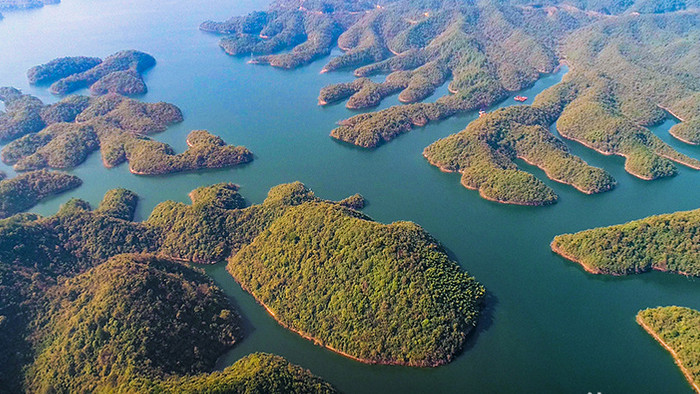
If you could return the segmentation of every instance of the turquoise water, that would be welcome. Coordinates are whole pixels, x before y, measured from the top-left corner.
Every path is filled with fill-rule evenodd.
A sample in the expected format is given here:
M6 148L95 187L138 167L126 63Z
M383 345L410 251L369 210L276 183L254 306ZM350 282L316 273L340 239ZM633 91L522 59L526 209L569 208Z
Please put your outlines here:
M186 134L192 129L208 129L230 143L246 145L257 155L254 162L239 168L157 177L132 176L124 166L106 170L95 153L74 172L84 180L83 187L41 203L34 211L48 216L70 197L79 197L97 205L105 191L118 186L132 189L142 197L137 216L143 220L157 203L169 199L187 202L187 192L199 186L225 181L237 183L250 203L260 203L271 186L299 179L323 198L340 199L359 191L370 201L364 212L381 222L411 220L423 226L444 244L464 268L486 285L490 298L483 319L462 354L452 364L432 369L363 365L320 348L277 325L226 273L223 265L208 267L207 272L234 298L246 320L247 337L218 362L222 368L252 351L277 353L323 377L345 392L650 392L690 392L690 388L668 354L637 326L633 318L639 309L661 305L680 305L700 309L700 296L697 280L668 274L653 273L623 278L593 276L549 251L549 242L557 234L618 223L650 215L700 207L700 172L682 167L677 177L647 183L623 172L623 158L603 156L567 140L570 149L593 165L605 168L620 182L613 192L590 196L547 179L539 169L532 170L561 196L558 205L538 208L507 206L487 201L459 185L459 174L444 174L421 158L422 149L433 141L463 129L477 114L468 114L414 130L375 150L362 150L327 137L336 122L354 113L337 104L323 109L315 105L319 89L328 83L351 80L350 73L318 74L327 58L292 72L247 64L245 59L228 57L217 47L218 37L196 30L203 19L219 20L266 6L263 1L143 0L64 0L62 4L24 12L7 12L0 24L0 85L16 86L49 102L57 100L43 87L29 87L24 74L29 67L64 55L106 56L121 49L135 48L153 54L159 63L144 76L149 89L143 100L173 102L183 110L186 121L155 137L184 151ZM654 129L658 136L682 152L700 159L700 148L686 145L667 135L672 119ZM545 77L521 94L532 97L560 80L565 70ZM382 108L399 103L396 96L383 101ZM431 101L447 90L443 86ZM515 104L511 98L502 105Z

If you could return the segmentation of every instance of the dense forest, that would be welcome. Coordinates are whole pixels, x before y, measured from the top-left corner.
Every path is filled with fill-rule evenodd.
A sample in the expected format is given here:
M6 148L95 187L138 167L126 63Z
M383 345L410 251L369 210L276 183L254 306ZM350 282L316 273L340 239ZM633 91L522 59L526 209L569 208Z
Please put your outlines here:
M8 217L31 208L44 198L76 188L83 183L77 176L56 172L51 172L44 170L38 170L25 173L10 179L0 179L0 219Z
M640 311L637 315L637 322L664 347L669 351L695 391L700 393L700 312L689 308L673 306L647 309Z
M557 101L539 100L535 106L517 106L501 109L485 115L474 121L462 132L437 141L425 149L424 155L430 163L446 171L461 172L461 184L470 189L477 189L484 198L504 203L527 205L544 205L556 202L557 196L554 191L532 175L518 169L513 159L520 158L544 170L548 177L559 182L570 184L582 192L590 194L611 190L617 183L605 170L589 166L586 162L571 154L565 144L547 130L557 115L566 94L548 94Z
M156 61L151 55L135 50L124 50L111 55L104 59L85 57L66 57L55 59L47 63L33 67L27 71L29 82L33 84L54 82L49 88L52 93L61 95L70 93L88 87L93 94L98 95L113 93L124 95L133 95L146 93L147 89L141 74L155 65Z
M325 203L309 202L290 209L229 260L228 270L241 285L250 292L285 326L328 347L365 362L422 366L436 366L450 361L462 347L467 335L475 327L485 289L452 261L435 241L414 223L402 222L385 225L372 222L340 206Z
M558 235L551 244L552 250L568 259L580 263L588 272L600 274L621 275L640 273L655 270L666 271L700 277L700 210L694 210L650 217L620 225L593 229L573 234Z
M347 1L309 2L299 0L274 2L267 12L257 12L220 23L207 21L200 28L225 35L220 45L233 55L260 54L252 62L295 68L327 53L336 44L345 52L327 62L322 72L353 68L357 80L323 87L319 96L319 105L347 99L347 108L367 108L379 104L383 98L396 93L404 104L379 111L360 114L342 121L331 133L332 137L366 148L376 147L415 127L462 112L486 107L531 84L543 73L552 71L562 60L572 68L559 90L567 90L570 96L553 120L563 137L576 140L597 151L626 157L625 170L643 179L654 179L677 174L674 161L700 170L700 162L677 152L649 131L646 127L660 122L670 113L682 122L672 128L671 134L688 143L700 143L700 73L700 31L698 24L698 1L611 1L599 0L545 1L535 7L528 1L477 2L463 1L385 1L374 4L359 2L350 10ZM418 103L449 80L449 93L433 103ZM511 176L516 184L526 182L538 189L536 182L517 173ZM592 177L587 166L576 166L584 172L569 175L583 180ZM384 82L374 82L366 78L378 74L388 74ZM546 193L541 190L529 197L542 200ZM290 47L292 52L274 54ZM527 117L516 124L528 123Z
M6 88L7 113L0 116L0 136L5 135L11 142L4 147L0 156L4 163L14 165L15 170L24 171L45 168L73 168L85 161L89 154L99 149L105 166L112 167L128 161L131 172L142 175L155 175L210 168L233 166L249 162L253 159L253 154L245 147L227 145L222 139L203 130L192 131L187 138L188 148L184 153L176 154L171 146L151 139L146 135L163 131L171 124L182 121L181 111L176 106L166 103L144 103L115 94L109 94L94 98L82 96L69 96L54 104L46 105L33 96L23 95L15 89Z
M138 376L152 383L171 374L199 373L211 367L212 355L234 340L235 327L223 324L233 315L222 312L225 306L197 307L196 303L208 300L197 293L219 297L211 285L181 283L194 273L172 261L211 263L230 259L229 269L261 302L270 305L280 323L363 361L417 365L436 365L451 361L476 323L485 289L465 273L426 232L413 223L380 224L345 206L364 203L358 194L340 202L321 200L299 182L274 187L262 204L247 206L233 184L218 184L191 191L192 205L170 202L160 203L144 223L132 222L137 196L124 189L110 191L95 211L84 201L74 199L63 205L56 215L44 218L31 214L20 214L0 221L0 343L13 350L3 355L0 386L19 387L24 366L28 366L27 383L33 392L53 388L59 391L90 391L99 387L116 387ZM262 252L306 256L301 270L279 270L280 279L308 287L302 292L269 293L250 285L251 281L264 281L269 272L247 272L240 262L244 255L259 264ZM317 270L329 279L323 283L306 283L308 270ZM318 315L308 314L327 306L329 294L336 294L332 309ZM203 338L182 338L186 330L204 330ZM113 257L125 253L153 253L160 258L145 256ZM200 345L189 342L208 338L225 341ZM106 304L121 317L103 315ZM146 326L153 330L153 336L137 334ZM87 343L91 346L69 351L77 343ZM178 346L197 346L196 352L182 350ZM177 314L176 318L168 317L156 318L161 314ZM188 313L208 313L209 319ZM157 305L164 299L171 300L161 308ZM305 315L302 327L296 316ZM179 349L175 355L162 353ZM264 286L280 285L278 280Z
M240 331L237 314L222 291L214 286L207 276L181 264L145 255L118 255L105 262L48 290L41 301L36 320L30 324L35 331L31 338L35 349L35 359L28 369L26 387L29 392L95 392L128 385L137 377L155 379L173 375L186 375L210 371L218 357L238 340Z

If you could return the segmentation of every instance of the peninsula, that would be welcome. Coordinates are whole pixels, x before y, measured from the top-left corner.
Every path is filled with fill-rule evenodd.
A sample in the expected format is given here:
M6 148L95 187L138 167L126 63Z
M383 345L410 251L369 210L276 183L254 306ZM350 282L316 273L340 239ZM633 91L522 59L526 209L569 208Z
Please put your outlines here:
M21 174L13 178L7 179L0 179L0 219L8 217L31 208L43 199L53 195L58 194L76 188L82 184L82 181L76 176L58 172L51 172L44 170L38 170Z
M639 325L670 353L695 392L700 393L700 312L689 308L674 306L653 308L640 311L637 315L636 319Z
M622 275L642 273L652 270L665 271L692 276L700 276L700 251L697 247L700 243L700 209L654 216L620 225L599 228L576 233L556 236L551 244L553 251L570 260L581 264L586 271L595 274Z
M62 95L84 88L89 88L92 93L98 95L113 93L124 95L134 95L146 93L147 89L141 74L155 65L156 61L151 55L135 50L124 50L109 56L103 60L92 57L65 57L55 59L45 64L33 67L27 71L29 82L33 84L54 82L49 89L52 93Z

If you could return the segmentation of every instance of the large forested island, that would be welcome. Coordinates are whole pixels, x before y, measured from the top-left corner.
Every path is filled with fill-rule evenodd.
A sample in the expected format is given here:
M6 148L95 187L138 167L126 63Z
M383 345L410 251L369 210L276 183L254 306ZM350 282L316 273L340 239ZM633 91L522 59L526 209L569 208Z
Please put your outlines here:
M94 98L83 96L69 96L54 104L44 105L38 98L24 94L13 88L1 88L0 97L5 103L7 112L0 115L0 140L12 141L2 149L1 156L4 163L13 165L16 170L23 171L45 168L73 168L84 162L90 153L100 149L104 166L114 167L128 160L130 172L141 175L167 174L183 171L234 166L252 161L254 156L246 147L227 145L222 139L203 130L192 131L187 138L188 149L179 155L167 144L148 138L147 135L164 131L171 124L182 121L182 113L176 106L166 103L143 103L114 93Z
M672 356L690 384L696 392L700 393L700 312L689 308L671 306L647 309L640 311L637 315L637 322L665 348Z
M27 71L27 76L31 84L41 84L52 83L49 90L55 94L67 94L83 88L89 88L92 93L98 95L110 93L115 93L125 95L133 95L146 93L147 89L141 74L155 65L156 61L152 56L146 53L134 50L124 50L111 55L103 60L98 58L90 57L65 57L55 59L47 63L33 67Z
M573 234L566 234L555 237L551 245L552 250L566 258L582 265L586 271L598 274L623 275L640 273L652 270L666 271L693 276L700 276L700 209L655 216L619 225L588 230Z
M358 203L359 195L340 202L321 200L299 182L274 187L261 205L246 206L235 185L223 183L191 191L192 205L170 202L159 203L145 223L132 222L137 197L124 189L110 191L95 211L84 201L72 199L54 216L43 218L33 214L22 214L0 221L0 340L7 351L0 375L0 385L17 388L22 382L20 371L26 366L25 385L32 391L88 391L125 385L171 385L175 376L209 371L216 356L240 337L235 312L227 305L220 291L196 271L177 262L214 263L228 259L230 273L267 308L281 324L322 345L364 362L432 366L448 362L460 351L468 334L476 325L485 289L450 259L440 245L416 224L402 222L384 226L345 206ZM184 380L190 384L231 380L224 374ZM154 253L158 258L148 255L119 255L125 253ZM310 378L309 385L327 387ZM196 329L194 336L183 333Z
M220 44L229 55L256 55L251 62L287 68L300 66L328 53L335 44L345 52L329 61L321 72L354 68L355 81L323 87L318 98L320 106L348 98L347 108L360 109L374 106L387 96L399 93L399 100L406 104L352 116L331 132L332 137L366 148L376 147L417 126L462 112L485 108L532 84L541 74L553 71L562 61L572 69L563 82L547 91L532 110L503 111L493 117L509 119L498 123L498 131L480 121L458 134L425 149L427 160L445 170L462 172L462 185L479 190L484 197L501 202L529 205L545 205L556 201L556 194L533 176L518 170L511 161L517 156L543 169L552 179L569 184L586 193L609 190L615 183L608 175L568 153L564 145L547 128L554 122L560 134L599 152L626 157L625 169L635 176L649 180L677 174L673 161L700 170L700 161L677 152L647 129L671 115L681 122L671 129L671 135L692 145L700 142L700 43L698 1L544 1L534 5L527 1L474 2L464 1L415 2L406 0L367 2L287 0L274 2L268 11L232 18L225 22L203 22L201 29L224 35ZM449 80L449 93L433 103L420 102ZM387 74L385 82L375 82L367 78L379 74ZM522 135L525 141L513 144Z

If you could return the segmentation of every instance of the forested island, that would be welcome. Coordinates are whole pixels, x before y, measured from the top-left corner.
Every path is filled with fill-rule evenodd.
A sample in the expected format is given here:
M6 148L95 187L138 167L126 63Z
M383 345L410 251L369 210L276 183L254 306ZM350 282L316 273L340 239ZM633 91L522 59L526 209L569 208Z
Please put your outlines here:
M574 234L566 234L555 237L551 245L553 251L568 259L581 264L587 272L598 274L619 275L635 274L654 270L665 271L693 276L700 276L700 209L654 216L620 225L587 230Z
M457 266L434 239L415 224L403 222L383 225L344 205L361 202L361 195L338 202L321 200L299 182L274 187L262 204L247 206L233 184L218 184L191 191L192 205L169 201L157 205L146 222L132 222L138 197L124 189L110 191L95 211L84 200L70 200L53 216L44 218L33 214L18 214L0 222L0 345L9 350L0 364L0 384L5 387L20 387L23 377L30 391L91 391L140 384L150 387L235 381L227 373L179 379L173 376L208 372L215 358L240 337L236 312L225 301L223 294L202 274L178 262L209 263L229 260L229 270L283 325L316 342L356 359L374 363L432 366L448 362L462 349L465 338L476 324L485 289ZM274 264L298 263L263 273L252 268L272 263L261 258L262 254L279 255ZM308 374L300 374L312 387L329 388ZM307 275L310 269L324 278L323 282ZM299 287L278 287L283 283L297 283ZM279 368L281 361L272 360L269 367ZM80 343L92 343L90 347L71 348ZM178 334L198 330L196 335ZM266 275L278 275L275 281ZM309 315L300 321L296 316Z
M166 103L144 103L115 94L109 94L94 98L83 96L69 96L54 104L44 105L39 99L10 88L1 88L0 93L5 92L0 98L5 100L7 113L0 116L0 137L12 141L4 147L0 155L3 161L19 171L24 171L45 168L72 168L81 164L93 151L100 150L104 166L114 167L128 160L130 172L141 175L155 175L202 169L228 167L250 162L254 155L245 147L227 145L222 139L203 130L192 131L187 138L188 150L177 155L169 145L151 139L147 135L164 131L169 125L183 121L182 113L176 106Z
M124 95L134 95L146 93L147 89L141 74L155 65L156 61L152 56L146 53L134 50L124 50L111 55L103 60L92 57L65 57L55 59L45 64L33 67L27 71L27 76L30 83L37 84L54 83L49 87L52 93L61 95L70 93L88 87L93 94L98 95L113 93Z
M544 170L548 177L556 181L568 184L587 194L598 193L611 190L617 183L605 170L589 166L586 162L570 153L566 145L547 130L556 117L561 107L562 92L549 92L540 96L534 106L518 106L501 109L485 115L474 121L463 131L438 141L427 147L423 154L429 162L444 171L462 173L461 184L470 189L477 189L482 197L496 202L523 205L547 205L557 201L557 194L532 174L519 170L513 159L519 158Z
M700 393L700 312L689 308L674 306L647 309L640 311L637 315L637 322L672 355L677 364L692 387L696 392Z
M700 16L696 10L647 15L629 14L607 17L586 14L586 18L568 8L541 9L552 15L570 14L567 18L578 16L575 33L568 34L559 27L543 28L543 33L553 29L561 33L562 57L572 69L565 81L551 89L567 90L567 96L554 120L561 135L579 142L602 153L624 156L626 170L636 176L648 180L677 174L673 161L700 170L700 162L677 152L645 128L660 122L670 113L683 122L671 128L671 134L688 143L698 144L699 123L700 63L694 54L700 51L700 38L697 27ZM484 82L482 89L498 87L492 94L470 91L460 100L464 91L454 86L458 76L454 73L449 89L453 94L440 98L437 102L393 107L375 113L361 114L340 122L340 126L331 132L332 137L364 147L375 147L414 127L464 111L487 106L504 98L504 89L493 82ZM379 64L360 67L354 72L359 76L371 75L367 68L383 73L392 72L384 83L363 82L361 78L350 84L335 85L323 89L320 98L321 104L349 97L348 107L359 107L356 102L375 105L381 97L394 92L395 79L403 80L406 67L415 67L413 60L398 61L404 57L416 55L408 50ZM489 57L487 48L483 67L497 69L499 63ZM534 53L529 48L511 48L515 55ZM400 96L401 101L407 102L408 91L404 90ZM471 79L469 87L482 86ZM514 33L500 32L511 37L520 37ZM543 27L552 22L539 21ZM548 42L537 37L536 42ZM522 15L516 19L529 20ZM484 13L492 16L495 10ZM484 97L490 99L474 102ZM393 62L389 67L381 65Z
M625 156L625 170L641 179L650 180L678 174L674 162L700 170L700 161L676 151L647 129L672 115L682 122L671 128L672 136L691 144L700 142L700 60L695 54L700 52L700 15L697 2L650 1L546 1L536 6L524 1L481 2L445 1L418 3L402 0L373 3L340 1L320 2L294 0L274 2L266 12L256 12L224 22L204 22L200 29L224 35L220 44L229 55L256 55L251 62L287 68L298 67L327 54L336 43L345 53L330 60L321 71L354 70L355 80L323 87L317 100L321 106L347 99L347 108L364 109L378 105L385 97L398 93L403 104L375 112L362 113L339 122L339 127L331 131L331 137L366 148L376 147L413 128L468 111L485 108L500 101L565 63L571 69L562 82L542 93L532 107L502 110L475 121L464 131L425 148L424 157L443 170L461 172L463 186L479 190L482 197L499 202L524 205L546 205L557 201L556 193L532 175L519 170L512 159L519 158L544 170L551 179L568 184L587 194L610 190L616 183L604 170L592 167L569 152L565 145L548 130L555 123L560 135L607 155ZM447 81L450 93L431 103L420 103ZM382 83L368 78L379 74L388 75Z
M76 188L82 184L82 181L76 176L58 172L51 172L44 170L26 172L10 179L5 179L5 173L0 178L0 219L8 217L31 208L44 198Z

